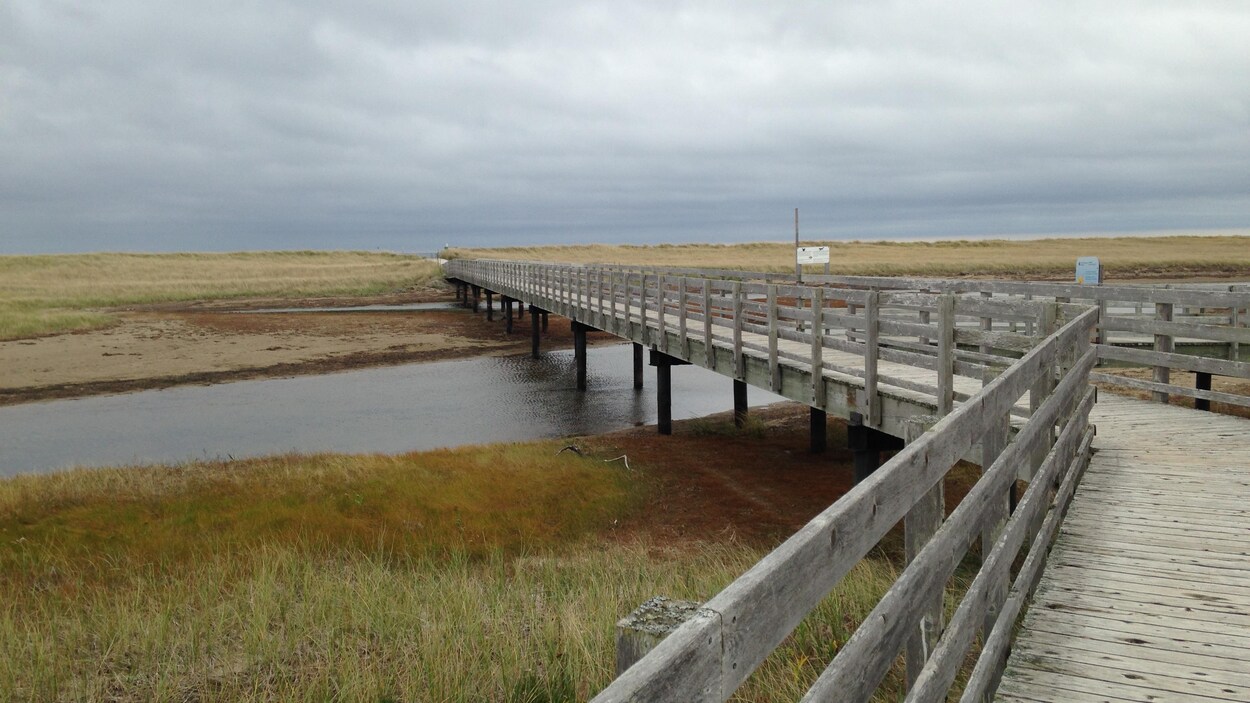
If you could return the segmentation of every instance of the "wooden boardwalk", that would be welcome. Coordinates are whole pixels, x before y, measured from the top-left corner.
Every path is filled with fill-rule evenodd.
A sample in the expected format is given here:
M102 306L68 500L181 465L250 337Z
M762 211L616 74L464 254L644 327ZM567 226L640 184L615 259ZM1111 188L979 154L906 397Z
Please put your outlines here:
M1090 419L1098 428L1096 452L1077 491L1013 649L997 701L1250 701L1250 420L1101 394Z
M1243 316L1250 307L1250 292L824 276L817 286L774 283L769 274L649 270L490 261L452 261L447 269L465 299L479 288L575 320L574 334L597 328L651 349L659 367L688 362L811 406L815 421L828 411L906 441L904 449L699 609L690 619L595 697L596 703L684 700L724 702L850 570L898 523L903 522L908 565L817 679L803 701L868 701L902 650L909 703L939 703L962 687L962 701L1250 701L1250 420L1103 394L1095 406L1091 380L1248 407L1250 398L1209 389L1211 375L1250 378L1250 365L1238 353L1250 340ZM960 457L982 465L982 477L954 510L945 515L941 480ZM944 604L944 587L978 541L982 564L952 614ZM1152 380L1128 379L1093 370L1100 359L1153 367ZM1178 338L1227 351L1227 360L1180 353ZM1017 478L1029 482L1009 517L1007 494ZM1195 389L1171 383L1172 369L1195 373ZM1151 349L1115 346L1128 333ZM977 639L982 641L973 671L962 679ZM584 390L584 350L578 359L579 387ZM530 314L537 356L538 325Z

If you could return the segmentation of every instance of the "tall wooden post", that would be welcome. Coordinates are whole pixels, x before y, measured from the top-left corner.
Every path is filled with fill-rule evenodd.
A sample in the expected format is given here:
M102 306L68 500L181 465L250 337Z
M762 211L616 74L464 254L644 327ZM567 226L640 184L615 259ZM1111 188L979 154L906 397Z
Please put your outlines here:
M574 320L571 325L574 341L574 349L576 372L576 383L578 391L585 391L587 387L587 326Z
M541 311L541 328L542 332L548 332L549 312L545 311Z
M479 310L481 291L481 287L474 285L472 288L472 311L476 314Z
M943 478L939 480L912 508L904 518L905 559L909 563L914 560L940 527L945 515ZM943 628L943 589L939 588L927 600L925 612L920 621L920 627L908 636L905 647L905 676L908 690L915 683L929 654L933 651ZM916 441L937 418L920 416L907 419L904 442L910 444Z
M745 381L735 379L733 382L734 400L734 426L740 429L744 427L746 423L748 412L748 396L747 385Z
M506 297L503 300L505 319L506 333L510 335L513 331L513 299Z
M1154 339L1154 352L1174 353L1174 338L1168 334L1155 334ZM1172 322L1173 314L1173 303L1156 303L1156 321ZM1170 384L1170 367L1165 365L1154 367L1153 380L1158 383ZM1152 391L1152 399L1156 402L1167 404L1169 400L1168 392Z
M486 306L486 319L489 321L493 321L493 292L489 290L485 290Z

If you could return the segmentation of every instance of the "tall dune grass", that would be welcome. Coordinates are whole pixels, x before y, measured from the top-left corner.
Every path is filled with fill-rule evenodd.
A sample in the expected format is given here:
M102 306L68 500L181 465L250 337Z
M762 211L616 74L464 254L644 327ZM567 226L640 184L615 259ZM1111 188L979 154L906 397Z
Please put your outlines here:
M70 472L0 481L0 700L41 701L109 700L350 701L583 701L611 681L615 621L654 594L705 601L763 556L767 548L732 540L663 544L615 535L616 519L645 506L648 483L617 465L556 452L559 443L543 442L411 454L394 457L323 455ZM889 561L875 557L862 562L744 686L736 701L796 700L897 576ZM900 676L896 666L879 699L897 699Z
M1099 256L1109 279L1149 275L1250 274L1250 236L1123 237L1060 238L1029 240L958 240L923 242L877 241L851 241L803 242L813 246L822 245L831 247L831 272L839 274L941 276L986 275L1018 277L1071 277L1077 256ZM694 266L766 271L794 271L793 244L788 242L758 242L741 244L590 245L480 249L452 249L450 256L589 263L671 266ZM824 269L814 265L806 270L814 274Z
M115 253L29 256L0 256L0 339L10 339L107 325L112 319L98 308L167 302L252 297L287 298L330 295L359 296L380 294L428 284L440 276L436 262L412 256L362 252L252 252L217 254L123 254Z

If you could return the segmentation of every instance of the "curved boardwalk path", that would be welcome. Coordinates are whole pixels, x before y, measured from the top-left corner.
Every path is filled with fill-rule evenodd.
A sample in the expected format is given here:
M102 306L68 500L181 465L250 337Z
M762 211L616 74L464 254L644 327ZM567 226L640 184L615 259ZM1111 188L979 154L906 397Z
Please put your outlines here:
M1101 394L1090 419L1098 428L1095 454L1076 493L1015 644L997 699L1005 701L1250 701L1250 420Z

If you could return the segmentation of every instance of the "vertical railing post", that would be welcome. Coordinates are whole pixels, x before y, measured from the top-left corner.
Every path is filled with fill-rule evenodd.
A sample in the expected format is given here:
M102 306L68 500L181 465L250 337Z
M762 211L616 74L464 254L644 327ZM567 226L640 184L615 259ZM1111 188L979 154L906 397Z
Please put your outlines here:
M1235 301L1234 304L1230 309L1229 320L1229 325L1236 330L1240 325L1240 314L1241 308ZM1230 341L1228 353L1229 360L1240 360L1239 341ZM1230 292L1235 291L1235 287L1230 285Z
M734 379L739 380L745 380L744 357L742 343L744 317L743 290L741 281L734 281L732 285L733 305L733 343L734 365Z
M1174 353L1174 337L1170 334L1163 334L1155 333L1154 338L1154 352ZM1156 303L1156 312L1155 317L1156 321L1169 322L1173 319L1173 303ZM1170 384L1170 367L1166 365L1159 365L1154 367L1153 380L1158 383ZM1152 391L1152 399L1156 402L1168 404L1170 396L1167 392L1159 391Z
M812 316L811 334L812 392L812 405L822 411L826 409L826 398L823 371L823 312L824 288L817 287L812 292L811 306Z
M990 316L982 316L980 319L980 329L984 332L991 332L993 328L993 318ZM987 341L983 341L978 348L981 354L990 354L992 351L992 345ZM987 299L991 299L993 295L992 291L981 291L981 297Z
M945 515L944 478L939 478L932 488L917 501L905 516L904 521L905 560L909 564L914 560L940 527ZM929 655L936 645L943 627L943 588L937 588L928 598L918 625L907 637L905 647L905 664L906 686L909 691L917 679ZM939 418L923 416L915 416L907 419L904 429L904 444L913 444Z
M662 273L657 276L657 324L659 340L659 348L666 353L668 352L668 345L666 329L665 290L666 286L665 277Z
M1015 481L1013 476L1006 493L992 500L988 506L981 536L981 553L983 562L993 547L1008 517L1014 503ZM1000 417L990 419L981 438L981 472L983 476L987 473L1006 447L1010 423L1010 414L1006 413ZM988 586L986 611L983 623L983 636L987 637L991 632L1006 599L1009 587L1010 573L1005 571L1001 576L994 579ZM1001 372L1000 368L988 366L983 369L983 387L993 381Z
M625 336L633 339L633 335L631 315L632 299L631 285L630 281L631 275L628 271L622 272L623 280L623 284L624 306L623 315Z
M768 357L770 380L770 390L779 394L781 387L780 370L778 349L779 343L778 329L779 321L777 297L777 285L771 283L768 287Z
M877 390L878 382L879 324L880 293L876 290L870 290L867 295L865 309L865 351L864 366L865 370L863 403L865 408L864 416L868 425L879 428L881 419L881 409Z
M645 344L650 344L650 331L647 322L647 313L648 309L647 300L647 276L644 270L640 275L640 294L639 313L641 330L639 339Z
M708 279L702 279L704 325L705 367L714 371L716 367L716 361L715 352L713 344L713 318L711 304L711 294L710 287L712 282Z
M678 331L680 350L683 359L689 360L690 354L690 349L688 335L688 303L687 280L685 276L678 278L678 307L679 305Z
M942 416L950 413L953 407L954 360L955 344L955 298L953 293L942 293L938 299L939 326L938 355L938 373L937 386L938 390L937 407L937 415Z

